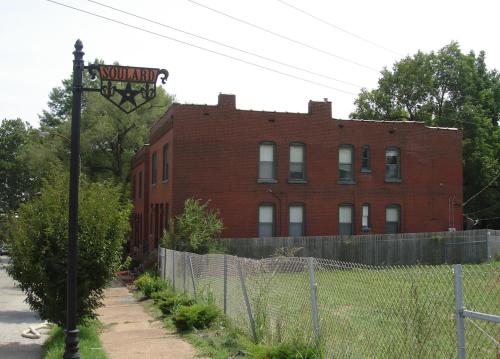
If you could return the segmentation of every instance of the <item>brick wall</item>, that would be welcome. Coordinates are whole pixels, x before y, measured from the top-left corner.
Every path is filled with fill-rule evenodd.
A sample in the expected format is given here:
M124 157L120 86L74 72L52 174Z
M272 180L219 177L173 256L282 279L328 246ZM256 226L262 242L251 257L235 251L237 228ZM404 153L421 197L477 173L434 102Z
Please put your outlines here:
M455 203L453 220L457 229L462 229L462 134L458 130L427 128L422 123L400 122L380 122L331 119L331 102L309 102L308 113L285 113L237 110L234 95L219 95L219 105L174 105L152 130L149 157L157 150L159 163L158 172L161 177L161 147L169 142L171 175L169 182L149 189L151 204L169 202L171 217L182 213L184 199L193 197L211 201L211 206L220 210L225 226L223 237L256 237L258 225L258 207L260 203L273 203L276 211L276 236L288 236L288 207L290 203L303 203L305 207L305 235L338 235L338 206L342 203L353 204L355 218L354 233L383 233L385 229L385 207L397 203L401 208L401 232L446 231L450 225L449 202L452 197ZM259 144L262 140L276 143L276 183L257 183L259 158ZM300 142L306 145L306 169L307 183L288 183L289 146L290 142ZM338 184L338 149L343 143L354 147L354 184ZM385 149L390 146L399 147L401 154L401 183L385 183ZM371 209L371 232L361 232L361 205L369 202ZM371 173L361 173L361 151L363 144L371 147Z

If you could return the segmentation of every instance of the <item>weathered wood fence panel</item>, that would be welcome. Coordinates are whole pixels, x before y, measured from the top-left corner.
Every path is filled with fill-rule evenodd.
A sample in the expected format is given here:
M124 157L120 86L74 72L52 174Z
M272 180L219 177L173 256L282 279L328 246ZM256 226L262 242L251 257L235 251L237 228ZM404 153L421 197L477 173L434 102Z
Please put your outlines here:
M254 238L226 238L221 240L229 253L242 257L257 258L265 258L273 255L277 249L282 248L294 247L301 248L296 256L323 258L374 265L395 265L461 263L480 263L497 258L500 254L500 231L496 230L481 229L477 230L450 232L411 233L384 235L328 236Z

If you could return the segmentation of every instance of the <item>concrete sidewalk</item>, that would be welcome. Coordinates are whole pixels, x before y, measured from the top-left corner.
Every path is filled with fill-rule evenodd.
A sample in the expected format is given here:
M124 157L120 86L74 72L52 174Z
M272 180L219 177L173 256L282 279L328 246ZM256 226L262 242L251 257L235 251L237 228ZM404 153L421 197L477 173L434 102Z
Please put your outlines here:
M145 359L152 358L159 359L163 358L188 359L196 357L195 351L191 345L179 338L176 334L165 329L160 321L155 321L144 309L143 305L137 301L122 283L115 281L112 286L105 291L104 306L98 312L101 322L105 325L101 338L103 348L108 355L110 359Z
M35 313L30 310L28 305L24 301L26 297L24 293L17 287L15 282L6 272L6 267L10 258L4 256L0 256L0 359L36 359L40 358L42 350L42 345L47 337L48 330L39 330L44 335L39 339L28 339L21 336L22 331L27 329L31 326L36 326L42 323Z

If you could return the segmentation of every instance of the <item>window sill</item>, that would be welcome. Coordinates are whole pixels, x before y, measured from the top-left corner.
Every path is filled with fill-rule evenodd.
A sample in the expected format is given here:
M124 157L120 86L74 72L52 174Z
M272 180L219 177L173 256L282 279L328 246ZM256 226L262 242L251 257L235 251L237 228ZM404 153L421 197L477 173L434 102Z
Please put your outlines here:
M338 179L337 184L345 184L350 185L354 185L357 183L353 180L339 180Z
M399 178L400 179L396 178L385 178L385 182L388 183L400 183L403 181Z
M289 177L288 182L288 183L295 184L307 184L308 182L307 180L303 179L290 179Z
M266 179L258 178L257 181L257 183L264 184L274 184L279 182L275 179Z
M169 180L167 178L166 180L162 180L162 182L163 184L168 183Z
M368 232L372 230L372 228L370 227L362 227L361 230L363 232Z
M372 173L372 170L370 169L361 169L360 173L361 171L361 173L370 174Z

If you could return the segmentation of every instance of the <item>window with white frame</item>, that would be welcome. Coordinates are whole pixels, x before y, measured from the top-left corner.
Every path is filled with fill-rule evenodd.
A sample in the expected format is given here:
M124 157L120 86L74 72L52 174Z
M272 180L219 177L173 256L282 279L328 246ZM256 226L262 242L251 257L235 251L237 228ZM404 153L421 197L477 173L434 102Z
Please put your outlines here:
M368 145L363 145L362 150L361 167L361 171L364 172L371 172L371 153L370 146Z
M261 204L259 207L259 219L258 234L260 238L273 237L275 232L275 226L274 222L275 218L274 211L274 205L270 204Z
M339 206L339 234L342 235L352 235L353 233L353 206L349 204L343 204Z
M265 142L260 144L259 149L259 180L264 181L262 182L269 181L275 181L275 144L271 142Z
M354 182L353 163L353 147L350 145L341 145L339 148L339 182L350 183Z
M305 181L305 145L298 143L292 143L289 147L289 179L291 182L296 181Z
M304 236L304 206L301 204L293 204L289 206L289 236Z
M390 234L399 233L401 229L400 223L401 213L400 206L398 205L390 205L386 207L386 233Z
M365 230L370 229L371 225L370 210L370 205L366 203L362 205L362 229Z
M393 147L386 149L385 154L385 180L388 182L401 182L400 159L400 149Z

